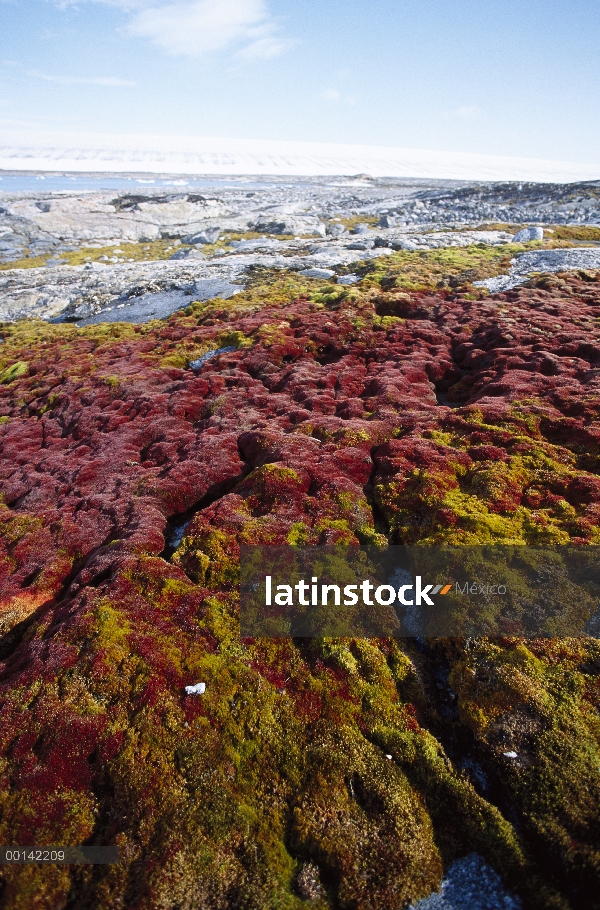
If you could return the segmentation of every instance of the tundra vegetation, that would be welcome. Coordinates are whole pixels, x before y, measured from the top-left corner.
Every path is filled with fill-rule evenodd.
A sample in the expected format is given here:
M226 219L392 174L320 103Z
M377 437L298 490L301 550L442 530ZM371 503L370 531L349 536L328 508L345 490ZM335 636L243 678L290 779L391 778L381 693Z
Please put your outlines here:
M400 910L438 888L443 871L455 859L475 851L495 868L528 909L600 908L600 645L596 639L240 639L238 571L241 544L546 543L598 544L600 516L600 273L592 271L536 276L523 286L492 296L472 282L502 272L513 248L404 251L359 266L360 283L348 288L281 271L255 269L244 291L229 300L197 301L161 322L77 326L25 320L2 326L0 352L0 578L0 842L6 844L118 844L122 859L117 866L2 866L1 905L14 910L294 908ZM194 371L188 365L206 352L231 347ZM206 682L202 696L186 695L185 686Z

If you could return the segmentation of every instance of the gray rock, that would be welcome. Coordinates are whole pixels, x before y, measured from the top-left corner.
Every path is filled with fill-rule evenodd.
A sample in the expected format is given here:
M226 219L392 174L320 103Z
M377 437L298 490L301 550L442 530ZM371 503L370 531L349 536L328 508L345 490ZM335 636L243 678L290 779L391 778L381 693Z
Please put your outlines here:
M370 232L370 226L365 223L357 223L354 227L352 233L355 234L364 234Z
M331 223L326 226L326 235L331 238L336 239L343 236L348 234L348 230L343 224L339 223Z
M379 221L377 226L381 228L390 228L396 226L396 219L392 216L388 214L384 214Z
M206 259L206 257L201 251L194 248L187 248L179 250L168 258L171 260L177 260L190 259L195 260L202 259Z
M525 242L537 240L542 240L544 235L543 228L536 226L522 229L514 235L513 242Z
M281 249L283 241L279 241L271 238L255 238L255 239L236 241L231 241L230 246L238 252L250 251L254 251L258 249Z
M367 250L372 249L375 245L375 240L366 239L361 241L355 241L349 244L345 249L354 250Z
M348 275L339 277L337 281L338 284L347 286L352 285L360 281L360 277L354 274L350 274Z
M76 324L83 326L108 322L125 322L135 324L140 324L156 319L164 319L174 312L187 306L195 299L190 290L175 289L153 293L148 293L124 300L118 300L94 315L83 319Z
M240 287L225 280L217 279L201 279L184 288L173 288L156 292L152 291L136 296L114 300L89 317L86 310L76 310L74 316L85 316L77 324L82 326L107 322L125 322L135 324L140 324L156 319L163 319L180 309L187 307L194 301L206 301L217 297L227 299L240 291Z
M600 269L600 248L575 248L571 249L539 250L531 250L518 255L515 259L511 260L509 274L475 282L475 286L485 287L492 293L496 293L511 289L523 283L535 272L551 272L566 271L578 269Z
M213 350L207 352L199 358L189 363L189 368L195 371L199 370L207 361L222 353L228 353L236 350L235 346L225 346L225 347Z
M391 241L390 245L393 250L399 251L403 250L412 251L416 250L418 248L416 244L412 241L408 240L403 240L396 239Z
M259 221L254 226L254 230L260 233L271 234L284 234L288 232L287 230L288 224L284 221Z
M435 893L411 906L410 910L521 910L522 906L521 900L506 889L499 875L478 854L471 854L452 864L442 882L440 892Z
M241 287L225 280L212 278L202 279L197 280L194 287L193 296L194 300L206 301L215 298L228 299L241 291Z
M335 276L335 272L331 269L319 268L310 268L299 271L301 272L298 273L304 277L319 279L325 279L323 280L331 279Z
M208 228L198 233L190 235L187 235L181 238L183 243L192 245L199 244L212 244L218 241L221 232L220 228L216 227L214 228Z

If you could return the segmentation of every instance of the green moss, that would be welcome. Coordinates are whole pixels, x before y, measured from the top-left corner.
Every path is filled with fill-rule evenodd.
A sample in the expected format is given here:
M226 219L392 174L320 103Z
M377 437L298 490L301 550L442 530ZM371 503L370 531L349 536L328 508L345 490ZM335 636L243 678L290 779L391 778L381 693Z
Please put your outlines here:
M497 276L509 271L510 259L530 248L536 248L545 244L538 242L534 244L508 244L497 247L474 245L466 247L450 247L421 251L399 251L390 256L372 260L364 267L365 275L361 286L363 290L380 287L388 291L417 291L447 285L450 278L463 278L462 283L468 285L475 281Z
M287 542L290 546L301 547L308 544L311 536L311 530L302 522L295 522L291 527L291 528L287 535Z
M80 266L90 262L98 261L104 256L121 262L130 261L148 261L168 259L178 248L186 248L171 240L157 240L146 242L130 242L124 241L117 246L113 245L88 247L82 246L76 250L59 253L60 264L71 266ZM19 268L39 268L45 266L49 256L27 257L0 265L0 270ZM116 253L117 248L120 252Z
M380 316L376 315L373 319L373 327L375 330L380 329L386 331L393 329L405 323L405 319L394 316Z
M22 361L18 361L11 366L5 369L0 375L0 383L4 384L8 384L27 374L29 370L29 363Z

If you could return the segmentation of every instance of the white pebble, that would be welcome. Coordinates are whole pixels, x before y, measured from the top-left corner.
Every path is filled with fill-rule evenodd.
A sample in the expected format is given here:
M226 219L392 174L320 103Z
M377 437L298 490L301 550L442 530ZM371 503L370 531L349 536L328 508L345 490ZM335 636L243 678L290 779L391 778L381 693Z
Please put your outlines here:
M206 689L206 684L203 682L199 682L198 684L186 686L185 689L187 695L201 695L205 693Z

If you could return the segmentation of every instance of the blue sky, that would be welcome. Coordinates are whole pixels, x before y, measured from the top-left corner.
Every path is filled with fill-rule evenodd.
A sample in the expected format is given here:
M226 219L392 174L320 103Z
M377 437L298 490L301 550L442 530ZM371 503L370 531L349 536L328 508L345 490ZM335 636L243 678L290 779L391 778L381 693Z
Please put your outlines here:
M593 0L292 0L0 0L0 127L9 130L127 133L355 143L555 159L600 164L600 2Z

